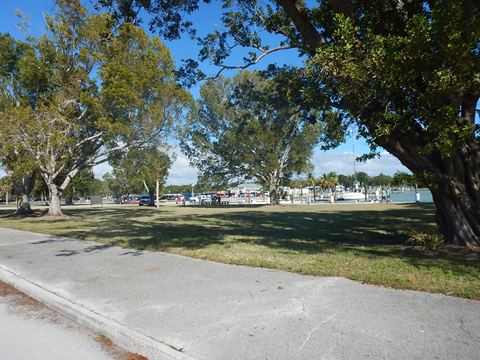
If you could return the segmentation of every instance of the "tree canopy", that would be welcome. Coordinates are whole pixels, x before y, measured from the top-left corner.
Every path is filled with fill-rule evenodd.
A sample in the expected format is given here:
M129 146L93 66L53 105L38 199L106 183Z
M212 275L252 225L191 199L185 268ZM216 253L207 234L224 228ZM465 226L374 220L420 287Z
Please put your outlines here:
M150 27L169 39L187 34L197 39L201 47L198 58L187 60L182 71L185 75L205 76L196 69L197 61L209 61L218 66L220 71L248 66L263 59L272 52L296 47L305 61L300 67L311 81L302 91L314 103L316 99L324 99L342 115L331 119L330 126L334 129L344 129L346 123L355 122L375 152L375 146L381 146L395 156L416 175L424 178L432 192L437 209L437 223L446 240L451 243L472 246L480 244L480 164L479 125L476 121L476 108L480 94L480 2L473 0L422 1L418 0L328 0L315 3L297 0L278 0L262 1L254 0L222 1L223 8L222 25L203 37L198 36L188 15L211 1L187 0L178 2L155 0L98 0L99 4L110 8L114 16L135 18L141 7L151 14ZM240 47L246 48L244 63L231 65L231 56ZM271 41L274 34L278 42Z
M110 186L116 190L117 195L123 195L136 193L138 194L146 192L150 195L150 205L154 205L154 197L157 180L162 188L168 176L169 169L172 163L171 157L164 151L153 146L139 149L132 149L119 158L112 161L113 172L109 178Z
M262 185L271 191L271 201L277 201L278 188L283 181L289 178L295 173L306 172L311 166L309 162L314 146L318 143L321 128L320 124L310 124L308 119L312 111L290 103L281 88L278 78L269 79L258 73L243 71L232 79L223 78L205 83L201 89L201 98L197 104L197 110L190 118L185 127L184 136L181 144L192 164L200 170L202 181L214 183L255 179Z
M168 49L159 38L151 38L140 28L128 23L121 23L104 13L90 15L79 1L58 0L55 14L46 16L48 32L40 38L32 38L25 42L13 39L8 35L0 35L1 58L0 75L0 136L12 141L1 150L5 153L25 154L24 159L33 159L33 166L38 168L49 189L50 199L49 215L61 215L59 197L72 179L81 169L99 164L132 148L157 145L163 141L174 119L182 116L188 97L187 93L177 85L173 62Z

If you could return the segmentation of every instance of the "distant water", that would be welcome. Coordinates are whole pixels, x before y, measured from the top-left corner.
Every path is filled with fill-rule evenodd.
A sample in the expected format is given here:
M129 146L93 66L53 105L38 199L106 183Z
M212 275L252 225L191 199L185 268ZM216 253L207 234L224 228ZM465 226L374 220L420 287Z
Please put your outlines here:
M392 202L414 202L416 201L415 196L415 191L405 191L403 192L392 192L391 194L391 198ZM432 203L433 201L432 195L431 192L427 189L419 189L420 197L420 201L423 202L428 203Z

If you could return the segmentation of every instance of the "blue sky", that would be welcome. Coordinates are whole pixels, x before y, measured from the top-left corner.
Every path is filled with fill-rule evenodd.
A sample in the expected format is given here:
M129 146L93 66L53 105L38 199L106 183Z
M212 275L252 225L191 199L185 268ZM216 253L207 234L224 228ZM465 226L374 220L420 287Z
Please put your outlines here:
M43 13L53 12L54 0L2 0L2 8L0 12L0 33L9 33L16 38L24 39L25 35L16 26L20 21L15 15L16 8L20 10L29 17L30 31L33 36L39 36L44 30L44 24ZM349 174L353 173L352 146L352 140L348 139L346 143L333 150L324 152L317 148L311 161L315 167L314 174L318 176L322 173L334 170L338 173ZM356 163L356 171L365 171L371 175L375 175L381 172L392 175L397 170L407 171L396 158L383 151L381 158L370 160L365 163ZM166 183L173 184L183 184L196 182L196 170L190 167L188 161L178 148L174 147L177 157ZM220 26L221 11L217 5L209 5L198 12L191 18L199 30L199 35L205 34L213 29ZM186 38L180 40L167 42L176 63L180 64L181 59L190 58L196 58L197 47L195 42ZM269 63L274 62L281 64L296 64L302 61L294 49L275 53L261 61L252 69L261 69ZM354 141L356 156L368 151L364 140L360 139ZM214 74L218 69L210 64L202 64L202 70L209 74ZM96 175L100 176L110 169L107 163L94 169ZM237 65L241 63L241 54L237 57L233 57L230 64ZM191 89L194 96L198 96L198 86ZM225 72L224 75L231 76L234 72Z

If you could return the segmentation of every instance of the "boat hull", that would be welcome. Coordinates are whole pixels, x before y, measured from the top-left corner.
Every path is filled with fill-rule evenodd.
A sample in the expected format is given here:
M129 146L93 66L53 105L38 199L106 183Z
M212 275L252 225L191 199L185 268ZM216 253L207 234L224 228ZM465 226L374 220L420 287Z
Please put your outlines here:
M338 199L347 200L365 200L365 195L364 193L346 192L348 193L344 193L339 196Z

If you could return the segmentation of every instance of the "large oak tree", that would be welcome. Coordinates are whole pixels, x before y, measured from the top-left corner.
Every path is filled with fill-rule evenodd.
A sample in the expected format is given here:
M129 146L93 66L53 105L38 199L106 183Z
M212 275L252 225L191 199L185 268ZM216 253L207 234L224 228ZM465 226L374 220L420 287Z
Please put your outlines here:
M242 71L232 79L221 78L207 82L201 87L201 98L197 103L197 111L191 114L189 121L185 126L181 145L193 165L199 169L201 180L205 182L216 183L254 179L270 191L270 201L273 205L279 202L279 186L293 175L307 171L312 166L309 162L314 148L319 141L321 127L319 123L313 124L307 120L313 115L311 109L289 103L282 79L286 74L279 74L277 78L269 79L258 73Z
M173 62L168 49L158 38L151 38L141 29L130 24L117 21L107 14L90 15L79 1L58 0L55 15L46 17L47 33L39 38L32 38L25 42L13 39L7 35L1 35L2 56L7 60L0 69L1 102L0 119L0 137L9 139L11 143L7 151L27 154L28 158L33 160L49 189L49 215L61 215L60 197L74 176L81 170L101 163L130 149L153 145L163 141L165 135L174 119L182 115L187 95L176 83Z
M222 70L256 63L270 53L295 47L306 61L303 68L313 82L305 91L314 99L326 95L332 107L344 112L348 116L336 119L356 122L362 134L373 147L381 146L394 155L417 176L422 177L431 190L437 210L437 223L447 242L469 246L480 245L480 160L479 127L476 115L480 92L480 2L476 0L326 0L315 3L298 0L246 0L221 1L224 11L222 21L224 26L211 31L209 35L197 39L202 47L200 61L210 60ZM187 15L211 1L191 0L176 1L146 0L99 0L100 4L110 6L114 14L134 19L141 6L153 15L149 25L168 38L179 38L184 32L196 37ZM231 64L230 54L240 46L252 49L245 55L245 64ZM191 67L197 64L193 59L186 63L185 74L200 74ZM272 44L272 38L264 33L278 35L279 43Z

